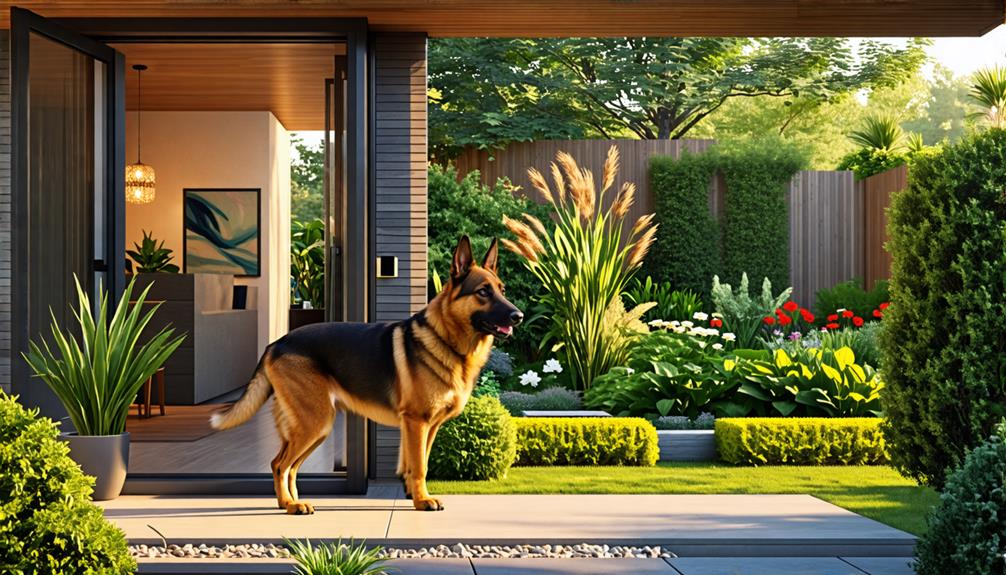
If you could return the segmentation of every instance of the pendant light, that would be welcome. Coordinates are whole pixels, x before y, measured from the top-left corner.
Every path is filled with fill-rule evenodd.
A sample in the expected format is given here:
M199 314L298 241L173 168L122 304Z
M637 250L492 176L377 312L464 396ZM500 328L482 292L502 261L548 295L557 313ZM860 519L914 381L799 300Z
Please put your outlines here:
M138 90L137 107L137 162L126 167L125 181L126 199L128 203L139 204L145 204L153 202L155 198L155 172L153 168L142 163L140 158L141 144L141 118L142 110L141 106L142 100L141 84L142 72L147 69L147 65L137 64L131 67L137 71L137 86Z

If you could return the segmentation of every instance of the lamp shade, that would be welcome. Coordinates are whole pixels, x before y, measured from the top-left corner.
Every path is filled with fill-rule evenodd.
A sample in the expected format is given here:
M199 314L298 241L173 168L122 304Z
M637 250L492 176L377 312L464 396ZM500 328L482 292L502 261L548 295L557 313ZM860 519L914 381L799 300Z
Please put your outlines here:
M155 172L152 167L139 162L126 166L125 185L126 199L128 203L139 204L145 204L153 202L155 198Z

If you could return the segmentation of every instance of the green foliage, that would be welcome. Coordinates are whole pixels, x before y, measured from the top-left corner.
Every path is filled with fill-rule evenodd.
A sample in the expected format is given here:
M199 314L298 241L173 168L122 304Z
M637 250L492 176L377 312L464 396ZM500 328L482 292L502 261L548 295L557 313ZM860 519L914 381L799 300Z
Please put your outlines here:
M941 487L948 469L960 464L967 451L991 435L994 427L1006 413L1006 264L1006 130L990 129L934 154L918 158L913 165L907 189L895 195L888 216L889 251L892 255L891 306L886 310L880 339L887 390L883 402L889 418L885 433L890 442L893 463L900 471L921 482Z
M179 266L170 263L173 258L172 250L164 248L163 240L159 243L152 237L152 233L143 230L143 239L141 244L133 243L135 250L127 250L127 254L137 263L136 273L179 273Z
M1006 67L994 66L976 71L973 76L968 98L981 109L973 115L989 126L995 128L1006 128Z
M656 305L644 314L641 319L647 321L656 319L669 320L687 320L692 318L695 313L702 311L702 302L698 293L687 290L673 290L670 284L654 282L649 275L643 283L638 277L634 279L631 285L622 295L623 299L631 306L637 306L650 302Z
M305 222L324 218L325 213L324 202L324 152L323 143L312 145L305 143L295 135L291 140L291 144L294 149L291 160L291 216L293 220Z
M516 417L522 416L525 411L570 411L582 409L582 402L579 392L559 387L551 387L535 393L527 393L516 391L508 391L500 393L500 401L511 414Z
M487 250L493 238L505 236L504 216L518 218L523 212L534 215L551 229L552 224L548 217L549 210L524 197L513 194L506 180L499 180L491 187L481 184L478 172L471 172L459 181L456 169L452 166L443 167L431 163L428 174L428 265L431 278L440 271L440 277L447 277L456 245L461 235L468 235L472 244L473 253L481 255ZM541 292L541 284L522 264L519 256L506 250L500 250L498 267L500 278L506 286L507 298L524 312L528 320L515 330L512 337L496 344L526 360L536 359L544 322L536 318L534 300Z
M291 274L293 281L291 301L295 303L310 301L315 309L325 309L325 227L323 219L315 219L305 222L294 219L291 223Z
M850 140L864 148L874 150L880 150L892 152L905 148L905 134L895 117L884 115L870 115L864 119L861 127L849 133Z
M1003 549L1006 544L1006 444L1000 436L994 436L968 453L962 466L953 470L949 475L938 506L932 511L928 519L928 531L921 536L916 550L917 558L915 569L918 575L943 575L949 573L967 573L971 575L1000 575L1004 572Z
M649 161L650 190L653 196L656 222L668 233L659 234L645 266L646 272L660 282L679 290L687 290L704 295L708 294L709 278L722 270L719 223L709 210L709 186L716 168L709 155L683 152L679 160L669 156L654 156ZM658 319L676 319L670 317Z
M873 175L907 164L908 156L900 152L881 149L862 148L844 156L835 169L840 170L848 170L853 171L857 180L862 180Z
M67 444L58 440L59 428L50 419L38 417L38 410L27 411L12 397L0 392L0 534L0 571L14 575L40 573L123 574L133 573L137 566L129 553L124 533L103 518L102 509L90 502L93 483L70 458Z
M689 418L685 416L662 416L652 420L652 423L657 430L714 430L715 418L712 414L704 412L694 418Z
M790 277L789 246L789 205L787 199L789 185L794 175L805 166L806 160L802 152L774 138L746 142L739 146L718 145L713 151L718 166L725 179L724 211L721 223L723 232L722 241L723 274L728 281L738 281L745 272L755 277L767 277L775 286L787 285Z
M605 196L617 176L618 156L617 147L611 146L602 172L597 179L598 189L591 171L578 167L572 157L559 153L552 171L564 173L564 181L557 181L555 195L544 178L536 169L529 170L531 180L552 209L551 218L555 223L554 231L548 232L540 218L526 217L527 224L505 216L504 221L516 240L504 239L503 243L509 250L523 255L525 267L534 274L543 290L538 300L549 311L548 328L540 344L543 349L548 346L562 358L575 387L587 390L595 379L623 361L637 332L646 330L638 318L652 306L644 305L625 312L621 295L646 255L656 231L649 216L641 216L623 236L623 226L635 193L635 185L625 182L612 202L605 202Z
M861 364L868 365L874 368L880 368L881 356L877 339L882 327L882 322L875 321L866 323L861 328L849 327L844 327L840 329L823 331L818 334L821 348L827 350L836 350L846 347L852 349L856 357Z
M510 377L513 373L514 369L513 360L511 356L506 352L499 349L493 348L490 353L487 362L483 368L483 372L488 371L494 373L498 380L503 380Z
M340 538L337 542L314 546L309 539L301 540L283 539L297 564L294 573L298 575L384 575L388 573L382 565L387 560L380 557L382 547L375 547L368 550L364 542L357 544L352 540L345 545Z
M494 371L483 371L478 378L477 383L472 393L473 397L489 396L499 398L501 393L500 384Z
M736 336L735 348L751 348L756 346L763 324L763 319L767 316L774 316L775 310L781 308L793 292L790 286L777 295L773 295L772 284L768 277L763 279L760 297L752 298L749 293L747 273L741 273L740 284L735 292L730 284L720 282L719 277L714 275L711 292L711 297L715 313L723 320L723 330L732 333Z
M853 279L837 284L830 288L822 289L817 292L815 310L818 323L827 323L827 317L841 309L851 310L854 314L868 322L877 319L872 311L879 309L882 304L890 301L890 293L889 282L885 280L878 280L870 291L864 290L859 279Z
M78 297L77 309L73 311L77 326L60 326L53 314L51 328L51 338L57 349L53 351L46 337L30 343L29 353L23 355L35 374L48 384L68 413L79 435L116 435L124 432L127 414L141 387L182 343L184 335L172 338L174 330L166 327L141 344L143 332L161 304L146 306L146 297L152 283L134 300L132 296L135 277L127 285L109 323L108 319L108 293L100 288L97 317L93 316L91 301L74 276Z
M881 420L868 418L726 418L715 421L715 435L718 455L727 463L742 465L877 465L887 463L888 457L884 436L880 428Z
M797 98L810 109L861 90L894 85L913 75L925 60L924 41L911 41L903 48L871 41L854 44L845 38L760 38L640 37L636 38L481 39L435 39L429 45L431 151L438 157L448 157L464 146L501 147L513 141L630 136L645 139L682 138L728 101L759 96L789 100Z
M442 426L438 433L429 457L429 474L430 478L449 479L495 480L504 478L516 458L517 446L517 433L513 419L497 398L489 396L470 398L463 412Z
M518 451L516 466L563 465L607 465L654 466L659 458L658 440L655 428L645 420L637 418L520 418L516 419Z

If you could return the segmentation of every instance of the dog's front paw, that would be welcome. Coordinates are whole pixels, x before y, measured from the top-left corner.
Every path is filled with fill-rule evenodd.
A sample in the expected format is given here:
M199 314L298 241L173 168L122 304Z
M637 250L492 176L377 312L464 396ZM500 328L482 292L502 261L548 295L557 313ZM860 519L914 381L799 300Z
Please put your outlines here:
M287 504L286 509L287 514L296 515L307 515L314 514L315 511L312 504L302 501L295 501Z
M414 499L413 502L416 510L425 511L439 511L444 510L445 507L441 501L435 498L430 498L426 499Z

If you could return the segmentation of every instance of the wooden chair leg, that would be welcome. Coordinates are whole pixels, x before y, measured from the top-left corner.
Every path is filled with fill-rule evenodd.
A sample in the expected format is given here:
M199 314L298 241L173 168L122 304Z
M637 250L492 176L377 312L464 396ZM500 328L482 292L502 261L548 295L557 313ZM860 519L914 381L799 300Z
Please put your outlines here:
M165 372L164 368L160 368L156 373L157 382L159 393L159 407L161 416L165 416Z
M145 409L145 417L151 417L151 399L152 377L146 381L144 385Z

